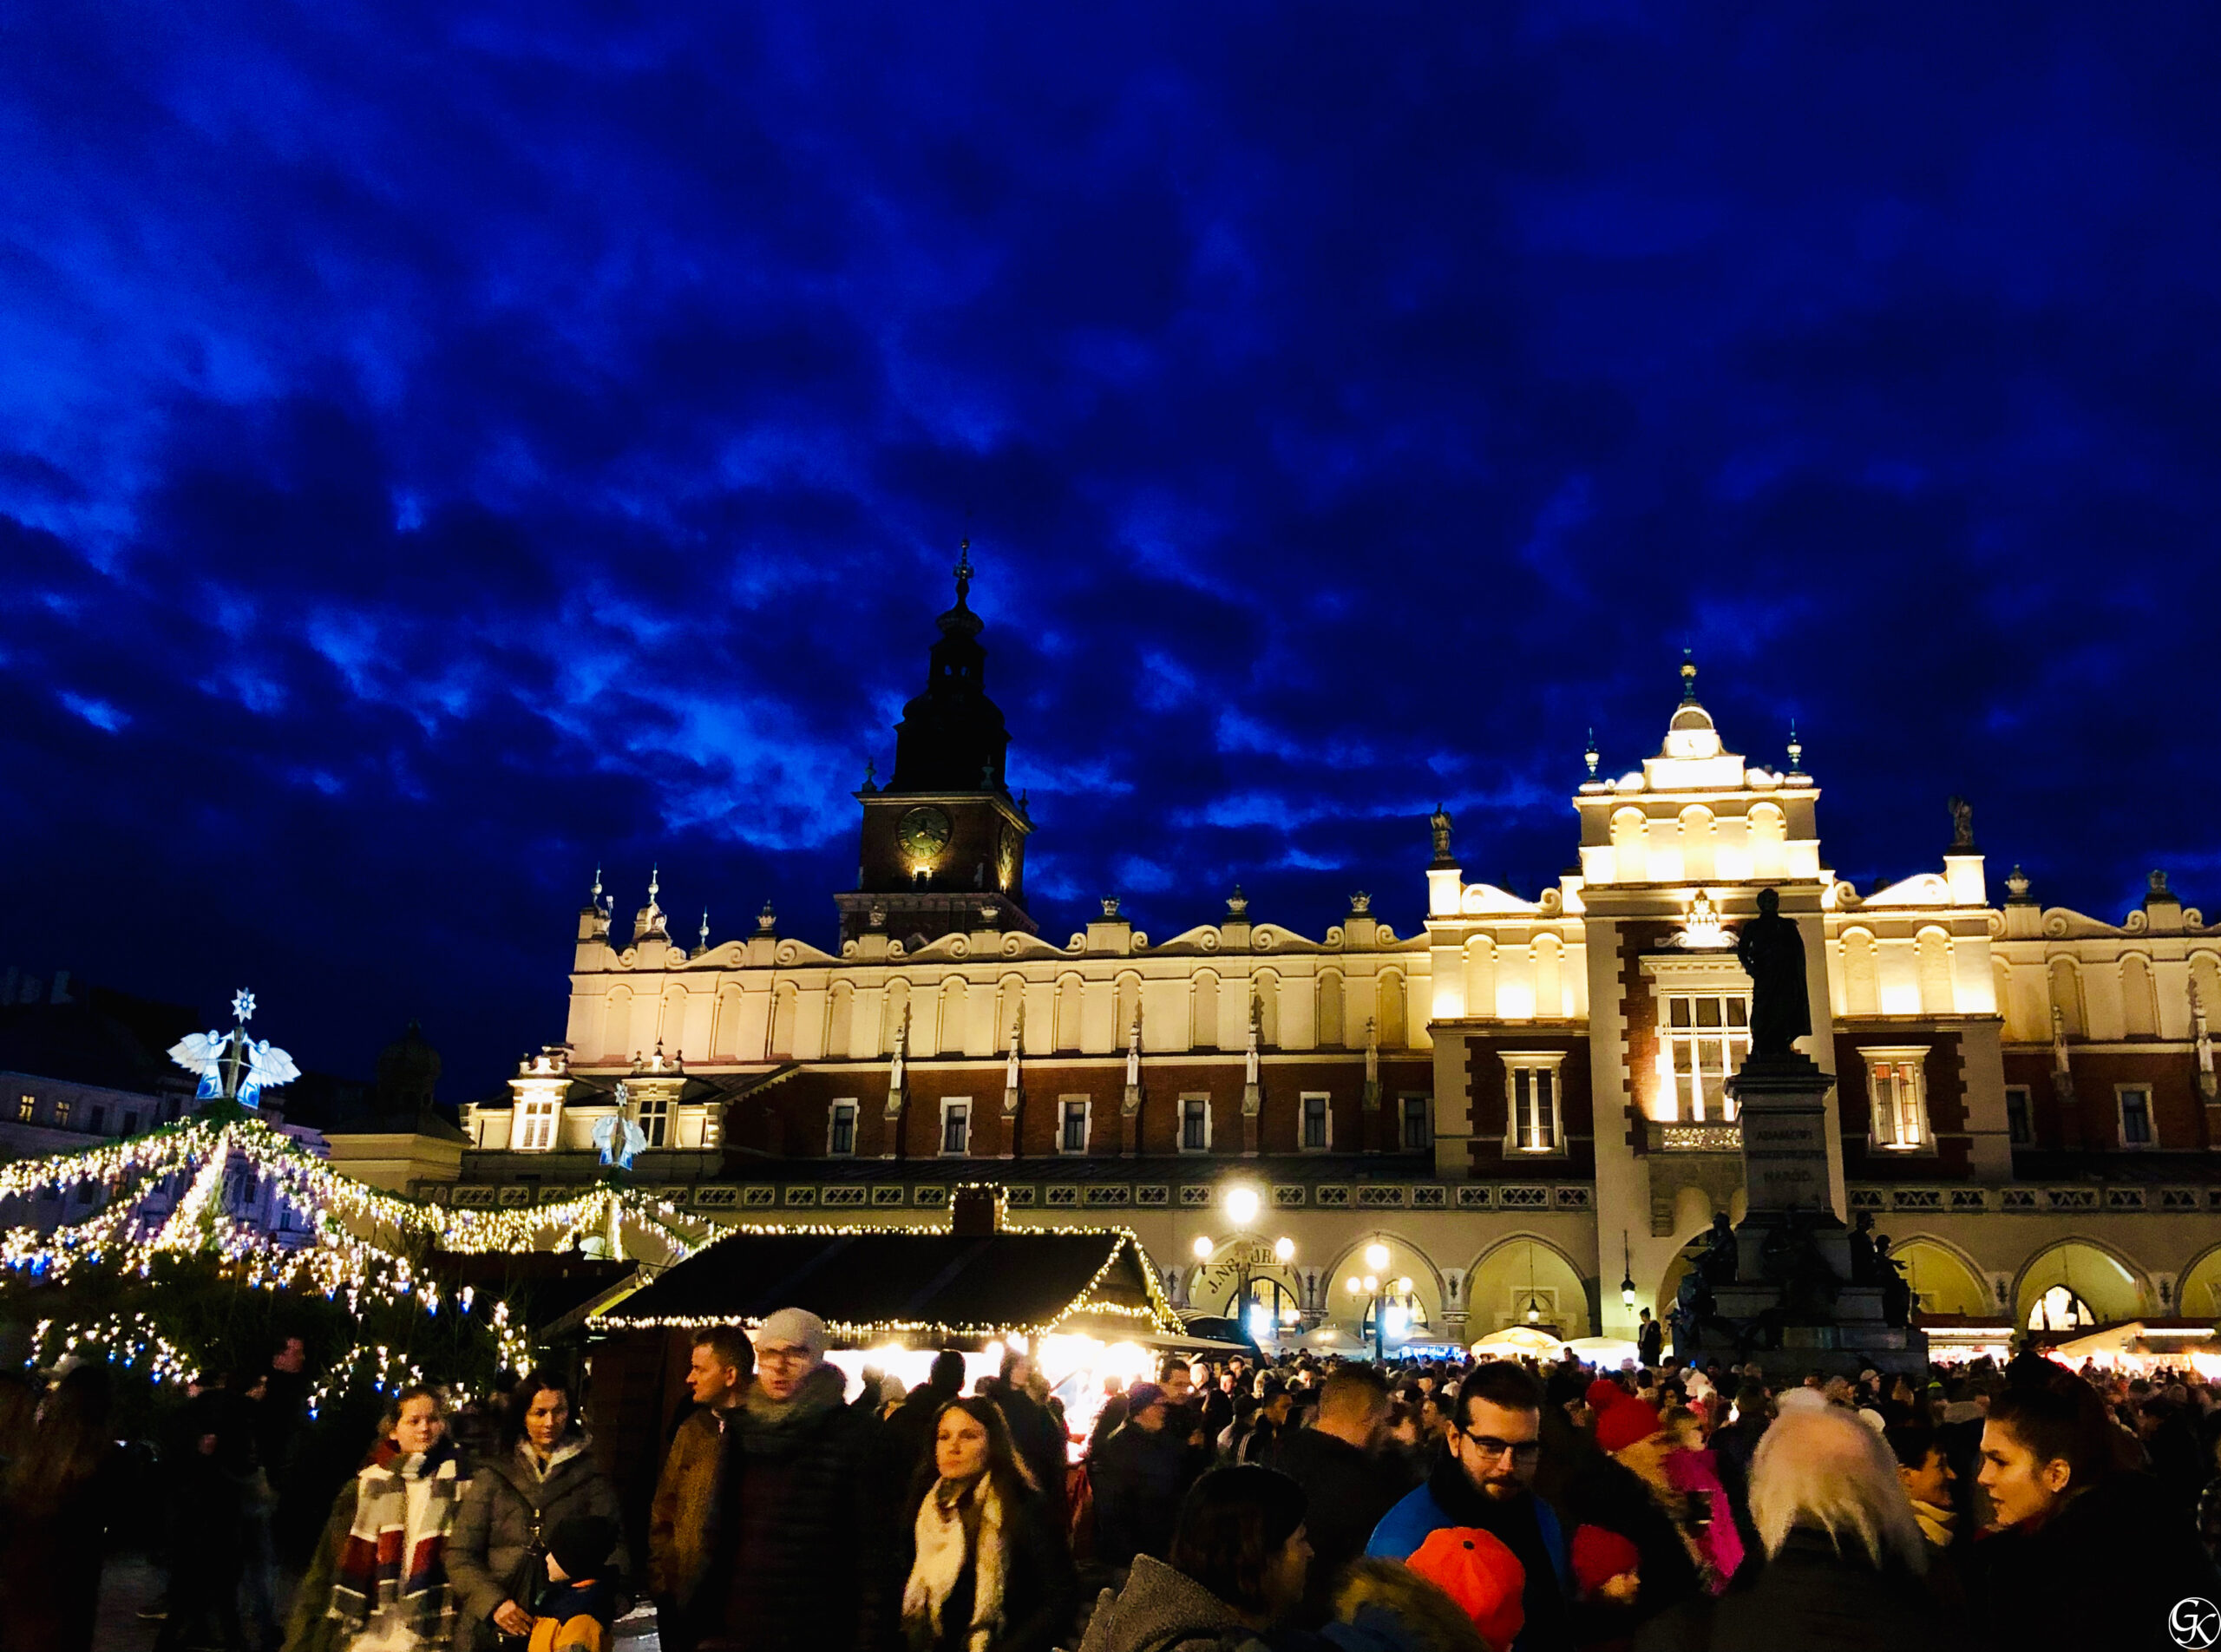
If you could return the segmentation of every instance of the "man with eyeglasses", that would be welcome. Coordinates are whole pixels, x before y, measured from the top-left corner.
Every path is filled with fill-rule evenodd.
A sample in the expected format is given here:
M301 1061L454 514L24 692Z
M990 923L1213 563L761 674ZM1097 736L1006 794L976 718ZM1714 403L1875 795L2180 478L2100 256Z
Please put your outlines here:
M1526 1370L1508 1361L1479 1366L1457 1389L1447 1453L1424 1484L1397 1504L1376 1527L1366 1551L1372 1556L1406 1561L1436 1530L1478 1528L1500 1539L1524 1569L1523 1623L1513 1652L1569 1652L1573 1641L1569 1607L1570 1574L1565 1536L1555 1513L1530 1488L1541 1458L1542 1386Z

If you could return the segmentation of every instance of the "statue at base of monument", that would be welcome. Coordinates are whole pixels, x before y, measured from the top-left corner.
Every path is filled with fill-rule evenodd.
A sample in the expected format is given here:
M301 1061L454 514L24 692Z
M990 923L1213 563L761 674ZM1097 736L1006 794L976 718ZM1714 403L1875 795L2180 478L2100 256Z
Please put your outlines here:
M1760 1250L1760 1268L1765 1280L1781 1288L1781 1308L1792 1322L1831 1319L1842 1282L1819 1247L1813 1232L1822 1221L1808 1213L1792 1212L1782 1225L1768 1232Z
M1803 940L1796 921L1780 915L1779 893L1771 888L1759 890L1757 915L1741 924L1737 938L1737 957L1752 980L1751 1059L1789 1057L1795 1039L1812 1034L1810 1005Z
M1882 1288L1882 1303L1884 1322L1893 1328L1909 1327L1912 1304L1912 1293L1905 1274L1905 1264L1890 1254L1890 1240L1885 1236L1877 1235L1872 1243L1878 1279Z
M1707 1284L1713 1288L1736 1282L1739 1263L1737 1240L1726 1213L1716 1213L1709 1230L1693 1244L1700 1247L1693 1260L1693 1269L1702 1275Z
M1873 1286L1882 1282L1872 1233L1873 1217L1870 1212L1862 1211L1857 1216L1848 1240L1852 1284L1856 1286Z

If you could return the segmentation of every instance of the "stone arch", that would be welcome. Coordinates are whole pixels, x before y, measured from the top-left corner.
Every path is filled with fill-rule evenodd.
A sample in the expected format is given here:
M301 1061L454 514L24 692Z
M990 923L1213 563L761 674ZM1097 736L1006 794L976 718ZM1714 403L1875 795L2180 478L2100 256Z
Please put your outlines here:
M2058 956L2051 960L2049 970L2050 1001L2063 1017L2066 1033L2072 1038L2086 1037L2087 1025L2084 997L2079 966L2074 959Z
M891 1055L894 1047L898 1030L903 1026L910 1005L911 986L907 979L896 976L887 982L884 995L878 1053Z
M1999 1312L1984 1271L1962 1249L1935 1236L1916 1234L1892 1239L1891 1255L1906 1263L1906 1276L1921 1311L1982 1316Z
M2087 1236L2074 1236L2048 1243L2031 1256L2016 1274L2013 1289L2014 1326L2024 1327L2037 1300L2053 1285L2063 1284L2085 1302L2100 1321L2136 1318L2153 1311L2158 1296L2144 1270L2112 1246Z
M796 1018L800 996L798 988L792 981L781 981L773 990L769 1055L771 1059L791 1059L794 1053Z
M1366 1309L1365 1302L1354 1301L1346 1288L1346 1279L1370 1272L1363 1256L1366 1248L1376 1242L1387 1244L1391 1254L1386 1276L1410 1275L1431 1332L1444 1334L1448 1305L1447 1283L1441 1271L1424 1248L1405 1235L1384 1229L1371 1229L1346 1244L1321 1274L1320 1288L1327 1315L1354 1328L1363 1323Z
M1929 926L1920 928L1916 938L1916 954L1920 1007L1925 1014L1949 1014L1955 1008L1955 991L1952 974L1950 936L1942 927Z
M1648 860L1646 819L1641 809L1630 805L1615 811L1610 822L1611 840L1614 849L1614 882L1641 882L1648 881Z
M1496 942L1488 935L1475 935L1466 942L1464 957L1464 1014L1470 1018L1493 1019L1497 1014Z
M2196 993L2198 1007L2208 1019L2209 1027L2221 1025L2221 956L2209 951L2198 951L2190 955L2190 981Z
M1708 1229L1718 1209L1709 1193L1700 1186L1684 1185L1676 1191L1673 1209L1674 1232L1692 1238Z
M1229 1233L1209 1235L1214 1242L1214 1258L1208 1263L1189 1259L1179 1271L1186 1301L1197 1311L1222 1317L1235 1317L1235 1298L1242 1283L1239 1269L1227 1262L1228 1247L1258 1242L1255 1234ZM1294 1262L1285 1265L1268 1260L1255 1263L1248 1268L1251 1301L1271 1300L1284 1306L1291 1303L1299 1310L1306 1305L1300 1265ZM1268 1281L1279 1285L1283 1295L1257 1289L1258 1283Z
M1122 1051L1127 1046L1134 1025L1140 1017L1142 999L1142 982L1139 974L1129 971L1117 975L1114 986L1117 1021L1114 1028L1115 1044Z
M1206 969L1198 971L1191 980L1189 997L1190 1021L1188 1046L1190 1049L1214 1050L1220 1046L1220 978L1215 971Z
M1593 1334L1595 1328L1589 1313L1588 1280L1576 1259L1566 1249L1539 1233L1524 1230L1502 1236L1483 1249L1465 1271L1468 1342L1508 1325L1524 1322L1523 1298L1530 1285L1547 1308L1545 1323L1556 1323L1560 1335L1568 1340Z
M2218 1243L2199 1253L2180 1274L2175 1294L2177 1314L2196 1318L2221 1318L2221 1243Z
M1078 974L1067 974L1058 978L1055 992L1053 1019L1053 1048L1059 1052L1078 1052L1081 1048L1084 982Z
M1258 1019L1260 1044L1266 1047L1276 1047L1279 1043L1279 1017L1280 979L1275 972L1265 969L1253 977L1251 987L1253 1001Z
M1405 980L1401 970L1384 970L1376 980L1375 1035L1383 1048L1401 1048L1406 1042Z
M2004 1037L2008 1041L2028 1041L2035 1036L2026 1026L2023 1008L2012 992L2013 970L2002 957L1992 956L1991 964L1995 1001L2004 1024Z
M1344 977L1339 970L1328 969L1320 972L1317 980L1316 1044L1320 1048L1338 1048L1346 1046Z
M2132 950L2120 960L2120 982L2125 1036L2131 1038L2152 1038L2159 1036L2159 1013L2153 974L2146 955Z
M1717 836L1715 816L1710 809L1700 804L1692 804L1681 810L1680 820L1684 879L1699 883L1712 882L1715 875Z
M608 993L604 1023L603 1045L605 1059L630 1063L637 1052L631 1047L633 992L629 986L619 986Z
M1877 944L1872 933L1861 928L1844 930L1842 938L1846 1006L1846 1013L1851 1016L1871 1016L1879 1013Z
M936 1024L934 1050L941 1054L963 1054L966 1032L965 1024L968 992L967 983L961 975L954 975L945 979L936 997Z
M1785 842L1786 823L1785 813L1776 803L1761 803L1752 807L1747 816L1752 877L1759 880L1779 880L1786 875Z
M1564 947L1561 939L1552 933L1536 935L1530 947L1534 987L1534 1015L1540 1019L1562 1019L1567 1015L1563 960Z
M745 995L738 986L729 984L720 988L714 1004L711 1053L713 1060L730 1062L738 1059L739 1039Z

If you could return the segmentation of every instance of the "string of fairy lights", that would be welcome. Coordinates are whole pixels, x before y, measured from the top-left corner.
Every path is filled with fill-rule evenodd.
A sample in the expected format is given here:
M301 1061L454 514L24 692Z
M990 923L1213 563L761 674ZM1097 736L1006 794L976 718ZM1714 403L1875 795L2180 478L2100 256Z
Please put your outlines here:
M468 1255L566 1249L590 1234L603 1238L612 1256L624 1256L628 1228L637 1253L654 1263L678 1262L700 1248L708 1224L639 1190L605 1184L540 1207L487 1211L455 1210L388 1193L337 1172L259 1118L210 1112L136 1137L52 1157L0 1165L0 1201L59 1197L65 1215L75 1205L93 1206L82 1218L51 1228L0 1228L0 1271L57 1284L87 1266L107 1265L146 1280L163 1255L213 1255L223 1276L247 1288L318 1294L358 1319L364 1298L388 1303L407 1300L433 1316L445 1306L439 1285L403 1248ZM192 1375L193 1363L141 1312L80 1323L40 1321L34 1356L49 1362L83 1347L100 1347L110 1358L163 1380ZM258 1224L232 1220L224 1209L226 1178L237 1164L311 1222L307 1243L289 1243ZM416 1363L388 1345L358 1341L333 1367L326 1387L362 1373L385 1391L423 1377ZM529 1338L499 1301L486 1315L501 1363L516 1368L529 1361ZM464 1286L451 1306L469 1315L475 1294ZM173 1187L177 1195L165 1211L156 1201Z

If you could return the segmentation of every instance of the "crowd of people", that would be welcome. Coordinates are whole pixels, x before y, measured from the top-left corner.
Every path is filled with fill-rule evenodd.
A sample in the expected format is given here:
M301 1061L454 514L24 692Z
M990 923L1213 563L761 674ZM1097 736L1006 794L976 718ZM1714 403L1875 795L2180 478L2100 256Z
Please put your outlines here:
M711 1328L693 1339L687 1413L668 1436L651 1505L629 1510L583 1427L588 1396L570 1368L537 1369L466 1403L427 1385L404 1389L351 1442L344 1416L308 1427L301 1344L193 1390L151 1459L117 1450L106 1368L82 1364L47 1382L0 1375L0 1652L90 1648L102 1555L125 1511L159 1511L130 1535L166 1563L168 1592L147 1615L154 1648L301 1652L601 1652L621 1621L654 1629L665 1652L761 1652L802 1646L871 1652L1679 1652L1705 1649L2211 1646L2221 1629L2221 1392L2192 1378L2075 1373L2034 1354L1928 1374L1768 1380L1758 1367L1436 1362L1168 1358L1154 1379L1110 1390L1084 1439L1023 1352L970 1384L963 1355L945 1352L914 1391L872 1369L855 1393L815 1315L787 1308L754 1332Z

